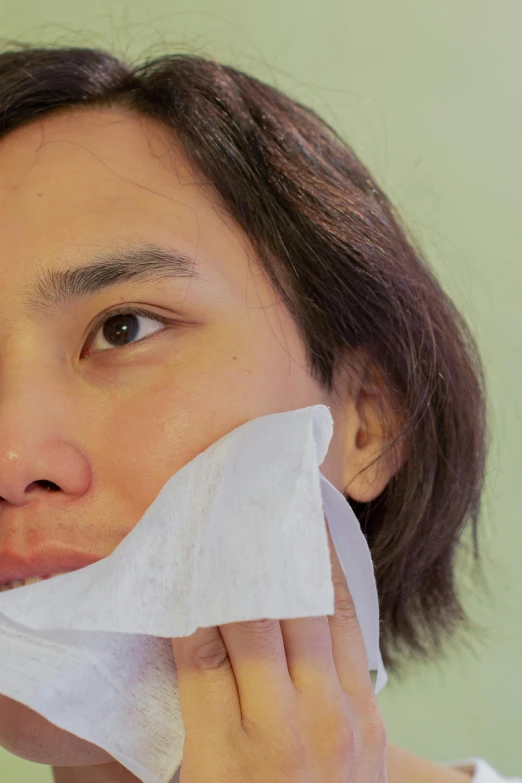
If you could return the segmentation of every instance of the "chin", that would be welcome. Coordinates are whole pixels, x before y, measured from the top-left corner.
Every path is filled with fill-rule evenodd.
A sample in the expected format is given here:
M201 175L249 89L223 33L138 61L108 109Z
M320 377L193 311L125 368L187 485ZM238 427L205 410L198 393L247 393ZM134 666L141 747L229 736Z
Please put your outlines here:
M86 766L114 762L113 758L102 749L59 728L26 706L0 694L0 745L15 755L32 762L53 766Z

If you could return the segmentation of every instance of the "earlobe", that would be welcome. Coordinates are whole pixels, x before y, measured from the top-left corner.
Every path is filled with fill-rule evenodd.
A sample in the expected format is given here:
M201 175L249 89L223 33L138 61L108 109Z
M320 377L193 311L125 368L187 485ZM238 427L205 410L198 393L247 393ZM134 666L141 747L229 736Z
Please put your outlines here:
M385 465L386 457L380 457L375 463L360 467L355 471L345 487L344 493L357 502L367 503L379 496L388 484L393 475L393 471L387 470Z

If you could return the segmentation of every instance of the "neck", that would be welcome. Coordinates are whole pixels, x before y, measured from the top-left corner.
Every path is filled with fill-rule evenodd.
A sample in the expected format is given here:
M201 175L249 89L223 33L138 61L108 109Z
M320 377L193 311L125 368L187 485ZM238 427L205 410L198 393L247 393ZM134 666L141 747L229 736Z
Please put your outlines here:
M53 777L54 783L141 783L138 778L117 762L111 762L98 765L85 766L79 767L52 767Z
M441 766L413 754L388 742L387 753L387 763L388 783L471 783L472 777L472 770L467 772ZM53 767L54 783L140 783L139 779L134 776L118 762L82 767Z

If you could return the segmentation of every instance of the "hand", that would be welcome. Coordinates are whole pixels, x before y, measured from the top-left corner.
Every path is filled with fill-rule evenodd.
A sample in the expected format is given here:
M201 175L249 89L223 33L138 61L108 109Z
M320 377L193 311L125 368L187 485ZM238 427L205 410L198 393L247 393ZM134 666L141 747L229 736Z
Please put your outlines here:
M386 732L371 682L364 643L349 590L327 527L335 595L335 615L283 620L264 619L256 621L231 623L209 628L199 628L191 636L172 639L172 644L177 670L181 708L185 731L184 753L180 773L180 783L387 783L386 762Z

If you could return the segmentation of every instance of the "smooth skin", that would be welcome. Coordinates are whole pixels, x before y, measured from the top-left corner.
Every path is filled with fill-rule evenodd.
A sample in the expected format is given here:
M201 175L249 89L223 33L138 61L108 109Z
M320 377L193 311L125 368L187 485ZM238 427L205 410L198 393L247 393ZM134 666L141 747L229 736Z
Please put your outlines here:
M364 503L379 495L402 463L399 451L370 466L385 444L376 402L383 390L361 382L351 387L340 370L330 395L310 376L304 345L295 323L273 290L246 237L223 210L211 188L194 175L183 151L160 124L118 108L86 109L47 117L19 128L0 141L0 373L0 550L4 563L22 564L29 554L50 544L70 552L106 557L133 528L170 476L225 434L255 417L321 403L329 406L334 420L334 435L321 470L335 487ZM337 588L335 617L231 624L174 640L186 737L182 783L221 783L290 780L302 783L331 781L407 783L463 783L471 776L423 760L388 743L369 680L362 641L347 588L331 549ZM56 783L129 783L136 778L100 749L61 730L22 705L0 697L0 744L23 758L53 766ZM49 280L91 262L98 253L152 243L180 251L198 261L199 278L126 281L50 308L31 309L37 274ZM139 337L123 348L111 345L98 324L120 306L146 308L148 316L138 315ZM48 492L35 481L52 481L61 491ZM366 372L367 356L350 357Z

